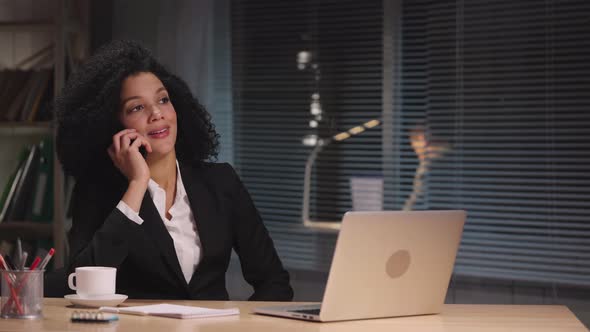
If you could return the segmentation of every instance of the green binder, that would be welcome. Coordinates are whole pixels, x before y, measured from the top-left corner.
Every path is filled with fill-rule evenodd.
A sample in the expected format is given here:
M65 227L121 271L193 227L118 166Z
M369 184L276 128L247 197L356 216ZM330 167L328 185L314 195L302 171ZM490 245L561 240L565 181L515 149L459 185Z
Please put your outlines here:
M51 138L44 138L38 145L40 153L37 178L33 195L32 205L30 209L30 220L38 222L51 222L53 217L53 144Z

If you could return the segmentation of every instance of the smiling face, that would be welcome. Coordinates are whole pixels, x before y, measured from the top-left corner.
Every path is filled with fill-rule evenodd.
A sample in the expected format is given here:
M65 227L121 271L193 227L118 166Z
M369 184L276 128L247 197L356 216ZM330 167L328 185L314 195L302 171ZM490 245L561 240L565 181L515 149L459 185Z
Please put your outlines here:
M175 152L174 151L177 134L177 118L175 110L170 100L168 93L163 84L154 74L146 72L142 72L127 77L122 83L120 98L121 102L120 121L125 128L134 129L148 140L152 148L152 153L148 154L148 159L154 157L159 158Z

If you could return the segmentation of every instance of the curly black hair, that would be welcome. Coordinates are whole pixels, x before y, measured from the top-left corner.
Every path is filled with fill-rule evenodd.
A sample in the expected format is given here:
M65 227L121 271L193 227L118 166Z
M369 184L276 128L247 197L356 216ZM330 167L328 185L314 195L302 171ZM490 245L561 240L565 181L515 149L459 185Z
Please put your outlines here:
M55 107L57 125L56 152L65 172L77 178L96 172L113 165L107 153L107 148L111 145L113 135L124 128L117 117L120 110L120 92L122 83L128 76L143 72L150 72L159 78L168 92L177 114L178 131L175 149L178 161L201 165L206 160L214 160L217 156L218 136L211 121L210 115L192 94L185 82L165 69L149 51L135 41L114 41L102 47L79 68L68 81L61 94L56 100Z

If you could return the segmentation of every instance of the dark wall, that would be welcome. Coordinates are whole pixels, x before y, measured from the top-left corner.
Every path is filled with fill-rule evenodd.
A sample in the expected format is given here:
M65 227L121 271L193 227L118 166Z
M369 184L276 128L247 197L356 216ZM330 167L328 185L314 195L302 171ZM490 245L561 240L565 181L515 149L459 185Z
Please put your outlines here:
M91 53L102 45L113 39L131 39L139 41L145 46L151 50L155 50L157 45L157 33L159 13L161 6L159 0L126 0L122 1L105 0L103 1L91 1L91 25L90 29L91 41Z

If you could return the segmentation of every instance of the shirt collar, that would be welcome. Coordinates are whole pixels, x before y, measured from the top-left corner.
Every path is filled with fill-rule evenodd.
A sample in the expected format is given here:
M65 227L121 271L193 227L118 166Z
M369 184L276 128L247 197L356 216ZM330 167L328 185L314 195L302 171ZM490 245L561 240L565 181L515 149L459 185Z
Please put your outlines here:
M177 174L176 189L176 196L174 202L179 201L186 196L186 192L183 183L179 166L178 160L176 160L176 170ZM164 189L159 186L154 180L150 178L148 184L148 191L153 199L158 193L164 192L165 193Z

